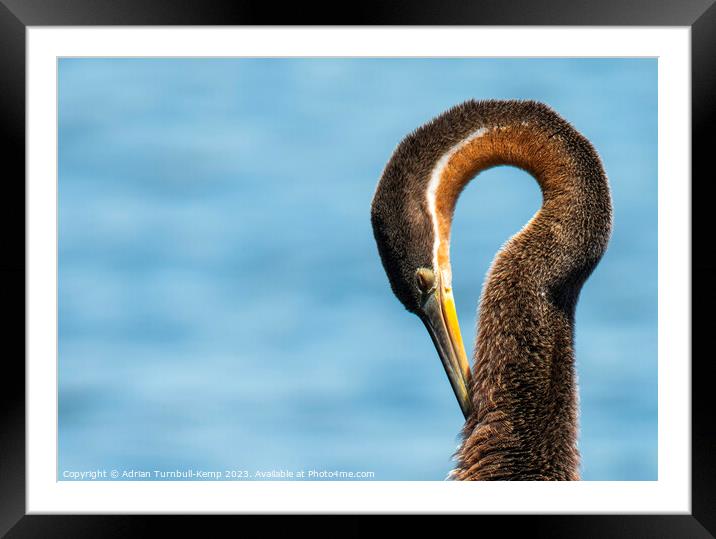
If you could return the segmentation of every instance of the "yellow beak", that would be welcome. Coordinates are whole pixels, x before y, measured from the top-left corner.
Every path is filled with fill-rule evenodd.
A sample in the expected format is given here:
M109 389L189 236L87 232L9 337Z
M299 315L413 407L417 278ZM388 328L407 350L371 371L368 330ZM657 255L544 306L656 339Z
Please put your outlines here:
M437 286L424 302L420 316L429 332L445 370L464 416L467 420L472 411L471 392L471 376L469 363L466 355L458 321L452 289L442 283L440 278L438 278Z

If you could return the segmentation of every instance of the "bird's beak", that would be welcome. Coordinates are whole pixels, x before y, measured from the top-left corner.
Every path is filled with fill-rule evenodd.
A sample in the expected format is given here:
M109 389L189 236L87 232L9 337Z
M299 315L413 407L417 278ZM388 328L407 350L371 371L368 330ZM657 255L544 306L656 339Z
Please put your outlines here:
M431 337L436 348L464 416L468 418L472 409L470 391L470 370L459 326L455 304L451 288L445 286L439 278L436 288L425 300L420 317L423 321Z

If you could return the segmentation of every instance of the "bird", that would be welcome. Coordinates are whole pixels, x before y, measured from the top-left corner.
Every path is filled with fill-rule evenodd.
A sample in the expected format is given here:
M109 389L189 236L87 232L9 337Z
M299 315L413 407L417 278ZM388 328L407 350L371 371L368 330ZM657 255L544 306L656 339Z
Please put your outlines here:
M583 285L604 255L612 232L612 204L610 186L600 157L591 142L547 104L530 100L471 100L458 104L408 134L397 146L380 176L371 204L371 223L379 255L395 297L425 324L465 418L450 480L580 480L580 462L578 447L578 390L576 382L574 346L575 308ZM482 287L472 367L465 351L455 306L450 259L450 230L455 206L462 189L483 170L506 164L525 170L536 179L542 194L542 205L526 225L506 242L494 258Z

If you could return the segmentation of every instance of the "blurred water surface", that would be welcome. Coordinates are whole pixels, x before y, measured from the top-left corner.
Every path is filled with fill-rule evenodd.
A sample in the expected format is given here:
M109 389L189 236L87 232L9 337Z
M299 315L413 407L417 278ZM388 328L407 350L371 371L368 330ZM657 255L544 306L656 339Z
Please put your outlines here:
M384 165L402 136L447 108L468 98L522 98L546 101L590 139L602 157L613 188L615 227L608 253L583 290L577 312L576 349L581 398L580 445L584 480L653 480L657 478L657 61L653 59L61 59L59 63L59 470L109 469L316 470L374 471L377 480L443 480L449 470L463 418L423 325L393 298L376 251L369 220L369 203ZM486 172L468 186L458 204L453 232L454 287L466 343L474 338L476 306L485 272L497 249L528 220L541 204L537 183L522 171L503 166Z

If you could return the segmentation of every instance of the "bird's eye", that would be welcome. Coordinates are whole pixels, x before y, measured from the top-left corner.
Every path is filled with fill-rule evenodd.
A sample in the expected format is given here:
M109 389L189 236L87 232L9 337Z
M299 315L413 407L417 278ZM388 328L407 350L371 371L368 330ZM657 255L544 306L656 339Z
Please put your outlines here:
M416 272L416 279L418 286L422 292L427 292L431 290L434 286L435 282L435 275L433 271L427 268L419 268Z

